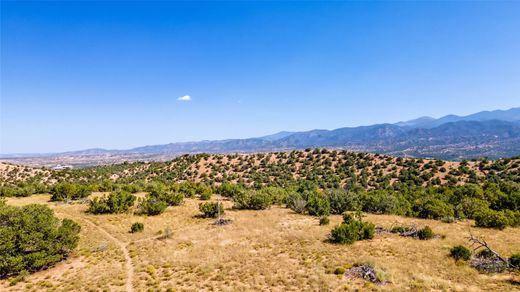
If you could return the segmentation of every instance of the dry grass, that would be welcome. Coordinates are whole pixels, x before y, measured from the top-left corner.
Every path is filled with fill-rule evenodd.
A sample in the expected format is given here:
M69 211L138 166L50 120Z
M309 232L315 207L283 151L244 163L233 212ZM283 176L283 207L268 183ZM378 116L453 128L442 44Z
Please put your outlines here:
M520 251L520 229L508 228L502 231L474 228L470 221L449 224L435 221L384 215L367 215L365 219L380 226L389 227L396 222L405 225L415 224L431 226L435 232L446 236L445 239L422 241L392 235L376 236L374 240L357 242L349 246L329 244L326 240L331 228L342 219L338 216L331 217L331 225L319 226L317 218L295 214L287 209L276 207L263 211L244 211L226 210L225 217L233 220L233 224L219 227L212 225L213 220L197 218L199 200L186 200L182 206L168 208L166 212L158 216L148 217L129 214L111 215L89 215L84 213L87 205L47 203L49 196L34 196L29 198L9 199L8 204L19 205L31 203L45 203L54 209L58 216L76 219L82 226L80 246L73 256L65 262L47 270L33 274L24 282L9 287L7 280L0 282L0 291L38 290L99 290L120 291L125 290L125 260L121 249L98 229L103 228L118 240L126 244L134 265L133 286L136 291L175 289L179 291L220 291L253 290L286 291L328 291L364 289L387 290L440 290L473 291L487 290L506 291L519 290L519 286L511 283L519 280L519 275L507 274L493 275L481 274L465 264L457 264L447 256L452 245L465 244L468 231L485 237L494 248L505 255ZM370 261L385 272L389 284L380 287L368 284L363 281L331 273L337 267L348 266L361 261ZM137 220L145 225L144 233L129 234L130 225ZM157 239L168 227L172 232L172 236L164 239ZM231 207L231 202L225 202L226 207ZM89 219L94 225L85 223Z

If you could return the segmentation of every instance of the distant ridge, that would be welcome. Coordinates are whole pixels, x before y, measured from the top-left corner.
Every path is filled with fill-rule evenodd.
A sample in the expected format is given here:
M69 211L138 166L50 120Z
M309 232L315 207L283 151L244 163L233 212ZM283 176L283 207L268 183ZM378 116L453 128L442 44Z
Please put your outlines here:
M151 145L125 150L107 150L99 148L52 154L10 154L0 155L5 160L26 162L36 158L43 162L36 165L48 163L72 163L64 158L83 157L71 162L81 161L82 165L90 165L89 159L98 162L92 164L121 162L127 160L162 160L185 154L206 152L213 153L276 151L323 147L345 149L357 151L396 155L457 160L475 158L486 156L492 159L520 155L520 107L507 110L484 111L466 116L448 115L437 119L426 117L390 124L380 124L356 127L348 127L331 130L313 130L301 132L290 132L284 131L274 134L255 138L173 143L161 145Z

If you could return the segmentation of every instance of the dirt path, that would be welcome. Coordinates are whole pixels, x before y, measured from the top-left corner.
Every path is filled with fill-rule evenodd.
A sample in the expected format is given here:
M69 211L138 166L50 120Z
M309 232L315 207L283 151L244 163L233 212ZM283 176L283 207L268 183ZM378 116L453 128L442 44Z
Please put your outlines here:
M87 222L93 226L97 227L104 234L118 245L122 251L124 255L126 263L125 262L126 266L125 268L127 276L126 284L126 288L127 292L132 292L134 291L133 286L133 278L134 270L133 263L125 243L119 240L115 237L113 236L104 229L93 222L87 219L83 219Z
M133 287L133 283L134 267L129 253L126 244L115 237L108 232L107 231L90 220L82 217L75 217L85 222L101 231L104 235L117 244L123 253L125 260L125 270L127 275L126 280L126 292L132 292L134 291Z

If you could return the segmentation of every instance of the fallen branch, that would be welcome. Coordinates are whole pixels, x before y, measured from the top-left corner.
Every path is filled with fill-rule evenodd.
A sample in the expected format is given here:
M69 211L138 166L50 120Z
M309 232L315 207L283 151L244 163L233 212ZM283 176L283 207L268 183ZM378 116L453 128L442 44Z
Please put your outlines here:
M503 262L509 267L510 264L508 259L507 259L503 257L497 252L490 248L488 244L483 238L475 236L470 232L470 236L469 234L468 240L470 243L470 247L473 248L473 252L474 252L481 248L485 248L490 252L498 259Z

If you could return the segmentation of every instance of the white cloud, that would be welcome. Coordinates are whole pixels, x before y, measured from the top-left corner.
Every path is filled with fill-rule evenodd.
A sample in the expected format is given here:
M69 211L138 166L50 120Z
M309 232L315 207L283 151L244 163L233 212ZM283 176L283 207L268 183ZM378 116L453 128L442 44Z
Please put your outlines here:
M191 101L191 96L187 95L183 95L185 96L182 96L176 99L179 101Z

